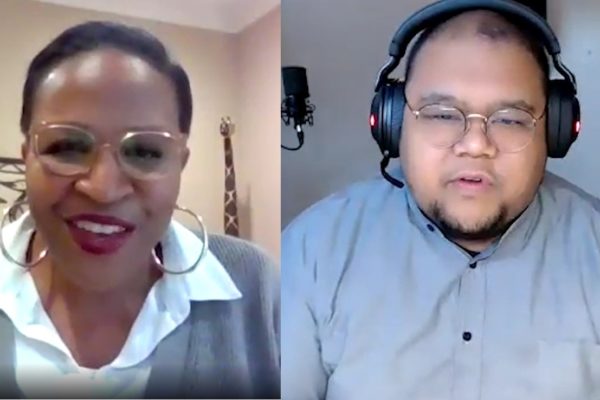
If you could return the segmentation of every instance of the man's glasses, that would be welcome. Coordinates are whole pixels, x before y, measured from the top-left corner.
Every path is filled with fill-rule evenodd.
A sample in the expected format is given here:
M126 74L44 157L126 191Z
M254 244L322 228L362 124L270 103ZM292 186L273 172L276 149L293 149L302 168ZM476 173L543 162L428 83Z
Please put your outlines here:
M500 109L488 116L477 114L466 114L461 110L455 107L439 104L432 104L426 105L414 111L407 102L407 106L418 121L423 134L431 145L441 148L450 148L462 140L469 128L470 120L476 118L483 120L487 136L500 152L513 153L521 151L532 141L538 120L542 118L544 114L537 118L527 111L517 108Z
M33 146L35 155L49 172L61 176L75 176L88 174L96 161L102 147L107 146L112 148L112 144L100 144L93 134L77 126L54 124L43 124L32 131ZM126 132L113 152L123 171L130 177L137 180L150 180L162 178L182 168L181 155L185 148L186 136L180 133L176 134L157 131Z

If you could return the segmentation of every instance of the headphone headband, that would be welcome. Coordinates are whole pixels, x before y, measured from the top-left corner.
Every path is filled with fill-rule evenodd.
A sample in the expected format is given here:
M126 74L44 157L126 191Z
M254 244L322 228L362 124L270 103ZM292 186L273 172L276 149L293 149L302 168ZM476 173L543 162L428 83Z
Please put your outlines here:
M512 17L521 21L526 25L534 28L539 34L548 53L553 56L560 54L561 50L558 39L546 21L538 14L526 6L511 0L456 0L452 1L442 0L429 5L418 11L408 20L398 28L389 46L389 52L390 56L399 58L403 57L410 42L419 32L430 26L434 26L458 14L472 10L484 10L495 11L505 16Z
M558 39L549 24L538 14L528 7L512 0L440 0L423 8L415 13L398 28L394 35L389 47L389 53L391 58L384 67L380 70L376 80L375 91L379 90L383 82L387 77L399 64L413 38L420 32L428 27L437 25L450 18L467 11L476 10L484 10L495 11L502 15L514 18L526 25L533 28L543 42L544 47L551 57L556 70L566 79L570 82L576 94L576 77L560 60L561 49Z

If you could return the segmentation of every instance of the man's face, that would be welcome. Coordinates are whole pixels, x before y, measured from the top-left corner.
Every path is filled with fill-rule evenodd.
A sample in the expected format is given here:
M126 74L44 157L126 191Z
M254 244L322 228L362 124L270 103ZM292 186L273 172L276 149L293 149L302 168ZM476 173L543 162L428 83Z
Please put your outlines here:
M532 200L543 176L546 160L545 117L538 120L532 131L531 141L518 152L503 152L486 132L483 120L479 118L470 119L467 132L456 144L444 147L436 146L432 140L433 132L423 118L418 118L405 106L402 140L400 146L401 162L410 188L420 208L445 231L449 238L473 250L480 250L506 228L507 224L521 213ZM487 116L510 105L527 108L534 117L538 118L544 114L545 100L541 71L532 54L522 45L514 41L495 41L467 34L457 37L441 34L425 44L416 58L414 69L406 88L406 97L411 109L416 110L432 102L461 109L465 115L475 113Z

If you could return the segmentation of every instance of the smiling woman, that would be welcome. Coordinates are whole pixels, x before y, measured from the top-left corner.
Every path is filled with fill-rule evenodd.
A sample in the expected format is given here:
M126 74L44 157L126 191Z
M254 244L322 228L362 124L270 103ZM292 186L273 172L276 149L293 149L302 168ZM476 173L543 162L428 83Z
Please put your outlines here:
M278 283L276 268L262 252L242 240L207 233L199 216L177 204L181 176L190 152L187 143L192 115L192 96L186 71L169 57L163 44L145 31L109 22L90 22L65 30L31 61L23 92L21 127L24 137L22 151L25 167L28 212L1 230L0 295L1 396L15 397L116 397L279 398ZM200 225L196 233L173 220L174 209L190 213ZM7 209L5 216L21 203Z

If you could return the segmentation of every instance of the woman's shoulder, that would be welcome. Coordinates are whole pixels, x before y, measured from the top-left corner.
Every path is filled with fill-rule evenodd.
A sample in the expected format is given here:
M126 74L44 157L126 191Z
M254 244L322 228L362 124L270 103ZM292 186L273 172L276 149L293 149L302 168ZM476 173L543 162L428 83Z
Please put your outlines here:
M273 267L274 263L270 256L261 248L257 245L247 240L232 236L220 234L209 234L209 249L223 264L228 261L237 263L241 262L253 264L254 263L259 264L260 267L265 267L270 263L269 267Z
M264 288L278 285L278 279L279 269L274 261L265 251L255 244L249 241L228 235L216 234L209 234L209 249L220 262L243 293L243 289L253 287L260 286Z

